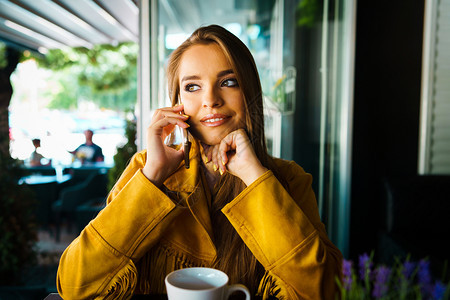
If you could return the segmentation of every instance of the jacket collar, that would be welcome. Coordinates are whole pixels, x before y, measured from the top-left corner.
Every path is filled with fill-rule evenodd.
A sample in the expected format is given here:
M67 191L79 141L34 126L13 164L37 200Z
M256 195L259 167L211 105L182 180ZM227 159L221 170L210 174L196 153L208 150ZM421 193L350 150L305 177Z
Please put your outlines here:
M190 161L190 168L188 169L185 168L184 161L182 161L176 170L163 184L170 190L178 192L185 192L190 193L194 192L199 183L200 177L201 167L200 169L201 160L200 147L199 142L195 139L191 138L191 148L189 157Z

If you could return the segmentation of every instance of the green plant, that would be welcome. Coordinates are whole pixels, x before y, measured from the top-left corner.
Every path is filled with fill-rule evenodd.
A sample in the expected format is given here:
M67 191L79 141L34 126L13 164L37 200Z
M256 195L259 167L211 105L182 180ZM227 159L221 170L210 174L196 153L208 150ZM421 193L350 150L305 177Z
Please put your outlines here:
M1 69L7 66L7 61L5 56L6 48L6 44L0 42L0 69Z
M3 83L0 75L0 91L4 91L11 88L9 78L18 63L28 60L34 60L40 68L51 70L50 74L45 80L51 82L52 88L38 93L38 97L50 100L49 108L60 109L76 109L80 101L88 101L102 108L107 108L121 111L135 105L137 94L137 60L139 46L135 43L121 43L117 45L96 45L89 49L81 47L77 48L51 49L46 55L21 49L16 49L0 41L0 74L5 72ZM12 52L16 52L17 59L12 65ZM9 106L10 94L7 99ZM6 69L11 69L7 74Z
M136 121L133 116L132 120L127 120L126 125L125 134L127 141L124 145L117 148L117 153L113 156L114 162L114 166L109 170L108 175L108 190L111 190L119 177L122 173L126 167L128 163L137 150L136 142Z
M319 4L317 0L303 0L298 3L296 10L297 10L297 26L301 27L303 26L308 27L312 27L318 20L320 16L320 8Z
M433 281L429 262L426 258L417 262L411 261L409 257L402 261L398 258L391 268L382 264L374 265L373 258L373 252L370 256L365 253L359 257L357 269L351 260L343 260L342 273L342 279L337 278L337 283L340 289L340 300L363 300L368 299L399 300L420 299L441 300L450 299L450 281L444 284L445 278L445 270L442 279Z
M35 201L33 192L25 186L18 184L19 178L25 175L25 171L20 165L19 161L11 158L8 153L0 152L0 253L0 283L3 285L19 285L22 273L28 267L36 263L37 254L33 248L37 240L37 229L34 217L33 206Z

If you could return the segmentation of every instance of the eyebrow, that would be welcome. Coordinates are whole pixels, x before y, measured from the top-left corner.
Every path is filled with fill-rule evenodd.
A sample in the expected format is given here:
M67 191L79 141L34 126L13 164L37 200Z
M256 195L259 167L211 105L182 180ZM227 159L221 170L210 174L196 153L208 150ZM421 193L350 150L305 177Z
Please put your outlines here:
M222 71L217 74L217 77L221 77L225 76L229 74L234 74L234 71L231 69L226 70Z
M181 82L191 80L196 80L200 79L200 76L196 75L186 75L188 76L184 76L181 80ZM225 76L229 74L234 74L234 71L232 69L228 69L226 70L220 71L217 75L218 78Z
M184 76L181 80L181 82L191 80L196 80L200 78L199 76L195 75L191 75L189 76Z

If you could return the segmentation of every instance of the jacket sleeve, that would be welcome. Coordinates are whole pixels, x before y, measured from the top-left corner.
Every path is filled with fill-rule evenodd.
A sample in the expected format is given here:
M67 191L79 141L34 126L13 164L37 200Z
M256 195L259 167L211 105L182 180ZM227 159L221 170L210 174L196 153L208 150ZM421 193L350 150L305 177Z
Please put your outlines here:
M282 170L288 184L287 191L270 170L249 186L222 210L254 255L264 267L266 272L260 284L259 292L265 298L270 295L274 295L279 299L335 299L336 286L334 278L340 274L342 258L342 254L331 242L328 238L323 223L321 222L314 193L311 186L312 178L310 174L305 173L301 167L291 162L286 170Z
M144 176L141 170L144 164L145 155L139 152L133 158L109 195L107 200L108 204L86 227L76 239L70 244L61 257L57 275L57 290L64 299L89 299L130 298L136 286L137 274L135 263L158 241L161 234L178 214L179 209L174 202Z

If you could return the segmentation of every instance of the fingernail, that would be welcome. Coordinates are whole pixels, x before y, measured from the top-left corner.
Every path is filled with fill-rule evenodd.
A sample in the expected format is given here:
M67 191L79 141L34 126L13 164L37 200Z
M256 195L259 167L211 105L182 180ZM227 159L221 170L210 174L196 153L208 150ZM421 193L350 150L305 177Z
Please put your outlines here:
M218 167L214 162L213 167L214 171L217 171Z
M208 157L206 155L205 159L205 163L208 163L209 161Z
M222 161L222 165L225 166L225 163L223 159Z
M224 172L222 169L219 169L219 172L221 176L225 173Z
M181 115L187 118L189 118L189 116L184 114Z

